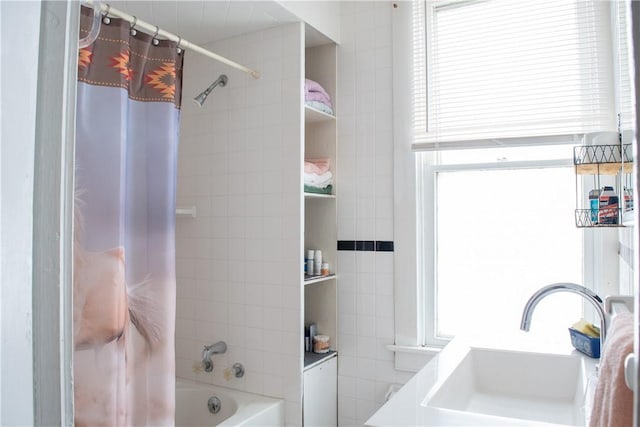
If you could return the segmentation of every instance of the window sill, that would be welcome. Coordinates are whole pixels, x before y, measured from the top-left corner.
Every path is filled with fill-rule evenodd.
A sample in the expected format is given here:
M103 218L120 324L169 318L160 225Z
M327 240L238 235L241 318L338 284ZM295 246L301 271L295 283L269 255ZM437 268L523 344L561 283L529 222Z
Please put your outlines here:
M418 372L429 361L443 349L438 347L406 346L395 345L391 344L386 346L387 349L395 353L395 369L400 371L413 372Z

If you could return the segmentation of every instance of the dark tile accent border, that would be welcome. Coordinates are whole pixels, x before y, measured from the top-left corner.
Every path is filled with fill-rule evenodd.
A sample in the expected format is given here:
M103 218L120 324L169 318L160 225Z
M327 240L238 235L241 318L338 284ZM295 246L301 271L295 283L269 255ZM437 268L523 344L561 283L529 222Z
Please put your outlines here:
M374 241L370 240L366 240L364 241L356 241L356 251L374 251L375 246Z
M337 240L337 250L340 251L355 251L356 247L356 242L354 241L339 240L338 242Z
M384 241L362 240L338 240L337 243L337 251L369 251L390 252L394 251L394 241Z
M376 246L375 250L377 251L384 252L393 252L394 250L394 242L392 241L376 241Z

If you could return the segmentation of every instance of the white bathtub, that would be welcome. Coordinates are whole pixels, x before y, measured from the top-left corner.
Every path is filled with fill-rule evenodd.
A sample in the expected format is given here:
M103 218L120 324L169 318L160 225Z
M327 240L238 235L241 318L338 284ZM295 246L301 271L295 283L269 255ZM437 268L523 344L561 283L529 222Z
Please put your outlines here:
M175 425L179 427L200 426L284 426L284 404L282 400L267 397L182 379L176 379L176 420ZM219 397L221 404L221 410L216 414L210 413L208 407L208 399L213 396Z

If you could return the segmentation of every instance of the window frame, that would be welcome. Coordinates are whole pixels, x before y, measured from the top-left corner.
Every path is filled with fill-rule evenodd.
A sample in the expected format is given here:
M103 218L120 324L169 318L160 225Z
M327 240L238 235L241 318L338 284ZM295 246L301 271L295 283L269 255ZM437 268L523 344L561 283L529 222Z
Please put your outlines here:
M417 211L417 254L417 258L424 261L417 266L417 284L422 299L422 303L419 308L422 312L419 317L423 322L421 341L423 346L433 348L443 347L452 339L448 338L439 338L436 333L436 321L437 317L436 294L437 290L436 275L437 240L437 222L435 201L437 196L437 174L443 172L521 169L558 168L573 167L572 158L548 160L504 161L457 164L444 164L439 161L439 152L425 152L416 155L416 168L417 172L416 187ZM599 263L594 261L594 257L590 256L595 250L594 239L590 237L589 233L583 233L582 255L583 259L582 274L582 285L593 288L593 281L590 279L599 267ZM586 176L582 181L588 180Z

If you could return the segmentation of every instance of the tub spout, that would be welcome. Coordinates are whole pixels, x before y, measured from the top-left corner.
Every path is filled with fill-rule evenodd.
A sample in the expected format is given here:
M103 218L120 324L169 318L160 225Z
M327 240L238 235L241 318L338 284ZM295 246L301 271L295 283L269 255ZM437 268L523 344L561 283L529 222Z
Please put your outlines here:
M601 349L603 349L606 336L607 325L607 321L601 298L588 288L572 283L556 283L545 286L534 293L527 302L523 311L520 329L524 331L529 331L531 322L531 318L534 310L539 301L551 294L557 292L566 292L575 293L583 297L591 303L597 311L600 318L600 339Z
M208 346L205 344L202 355L202 364L203 368L206 372L210 372L213 370L213 366L212 355L225 353L227 349L227 345L224 341L220 341L216 343Z

